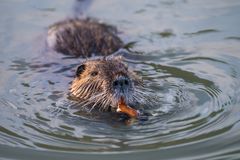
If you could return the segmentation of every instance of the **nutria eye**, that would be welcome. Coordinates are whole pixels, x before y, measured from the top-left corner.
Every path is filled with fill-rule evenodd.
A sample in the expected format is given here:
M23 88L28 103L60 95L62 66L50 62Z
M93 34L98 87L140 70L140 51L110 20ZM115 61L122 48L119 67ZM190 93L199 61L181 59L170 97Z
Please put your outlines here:
M99 73L95 71L96 72L92 72L91 75L91 76L95 76Z
M81 65L77 68L76 75L76 76L80 76L80 74L82 74L85 69L85 65L83 64Z

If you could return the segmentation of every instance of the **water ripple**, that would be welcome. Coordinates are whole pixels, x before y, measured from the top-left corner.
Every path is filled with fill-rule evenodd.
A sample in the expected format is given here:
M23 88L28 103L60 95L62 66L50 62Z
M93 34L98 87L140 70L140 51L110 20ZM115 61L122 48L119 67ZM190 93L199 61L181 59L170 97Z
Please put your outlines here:
M68 97L68 88L74 76L75 69L84 59L76 59L59 54L53 54L33 52L26 46L33 46L28 37L39 34L26 26L42 26L43 20L40 20L38 15L43 13L46 26L56 20L55 16L61 9L52 10L59 7L49 7L49 2L43 2L46 6L38 7L33 21L31 12L20 4L16 5L12 2L0 2L5 6L18 7L11 10L15 15L2 14L3 20L8 22L5 28L0 31L6 39L0 39L3 48L1 53L3 60L0 61L1 83L0 98L1 116L0 127L0 158L25 159L64 159L124 159L174 159L178 158L183 160L204 159L214 160L219 159L239 159L240 154L240 137L239 133L240 125L240 74L239 43L238 28L239 2L226 3L222 1L207 3L198 1L145 2L137 1L127 2L134 5L126 5L124 1L118 1L119 5L112 5L116 2L93 1L89 11L94 16L103 16L104 21L113 23L120 27L128 37L130 42L125 46L134 52L123 54L126 63L142 77L146 88L144 92L152 96L156 101L153 105L147 104L143 109L148 115L147 120L134 120L124 121L118 114L101 112L91 112L86 108L76 108L79 104ZM121 6L123 10L117 17L105 13L115 13ZM18 17L18 13L24 13L24 17ZM19 43L22 39L27 43L23 45ZM47 17L54 17L48 22ZM65 5L66 1L58 4Z

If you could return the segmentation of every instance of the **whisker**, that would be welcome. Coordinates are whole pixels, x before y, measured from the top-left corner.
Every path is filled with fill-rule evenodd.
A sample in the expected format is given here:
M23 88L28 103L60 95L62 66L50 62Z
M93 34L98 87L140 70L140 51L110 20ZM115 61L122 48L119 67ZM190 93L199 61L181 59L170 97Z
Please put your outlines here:
M106 100L105 96L103 100L102 98L102 101L99 106L99 111L104 111L104 104Z
M143 92L142 90L136 89L134 94L132 95L134 95L134 99L138 102L148 104L148 106L151 105L149 106L154 106L158 104L157 102L159 101L160 97L157 96L152 94L152 93L147 92L149 91Z
M107 110L110 105L110 100L109 99L105 99L105 102L104 100L103 106L104 110Z
M89 111L90 112L94 109L97 104L99 104L99 102L103 100L105 97L105 95L103 98L99 98L94 104Z
M102 93L97 95L96 95L80 103L80 106L82 104L81 108L82 107L84 107L92 103L94 103L94 100L102 96L103 94Z

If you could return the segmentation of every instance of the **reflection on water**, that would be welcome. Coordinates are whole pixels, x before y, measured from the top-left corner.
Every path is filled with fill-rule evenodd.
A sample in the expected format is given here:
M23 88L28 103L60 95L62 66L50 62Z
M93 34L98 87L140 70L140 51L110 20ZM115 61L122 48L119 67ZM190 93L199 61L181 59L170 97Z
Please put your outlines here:
M125 159L177 159L238 159L239 155L240 137L239 132L240 110L239 106L240 98L240 69L239 24L238 18L240 5L239 1L163 1L92 1L76 8L76 2L70 1L40 1L30 1L26 0L21 3L13 1L2 1L0 7L1 16L0 30L1 34L0 41L1 53L0 66L0 85L0 104L1 108L0 117L0 157L10 159ZM84 59L74 59L60 54L50 53L44 50L44 31L47 26L65 17L78 14L87 14L119 27L122 37L134 52L125 54L126 61L143 79L146 85L146 92L158 98L158 102L151 107L146 106L145 111L150 114L147 121L133 121L128 126L120 121L118 116L112 113L97 113L89 112L83 108L77 113L70 107L77 104L68 98L67 91L73 77L75 68ZM87 9L83 13L81 8ZM119 13L114 15L108 13ZM11 12L6 8L11 8Z

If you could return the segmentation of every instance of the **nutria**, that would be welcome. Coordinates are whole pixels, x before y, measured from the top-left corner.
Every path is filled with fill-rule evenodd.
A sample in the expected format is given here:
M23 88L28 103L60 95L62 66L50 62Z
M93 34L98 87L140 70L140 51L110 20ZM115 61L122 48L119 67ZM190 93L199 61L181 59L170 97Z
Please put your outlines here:
M116 111L119 103L123 104L127 106L135 106L144 100L143 92L141 92L142 82L140 78L134 73L128 69L127 64L126 66L120 58L112 55L110 56L106 56L114 53L114 52L123 47L123 43L117 35L117 32L115 28L108 25L102 24L88 19L84 20L76 19L71 19L56 23L49 28L47 42L49 47L59 52L75 56L86 57L90 57L94 55L102 56L101 58L87 59L77 68L75 77L70 87L70 95L77 99L82 106L87 106L92 108L97 108L101 110L109 110L109 108Z
M80 65L77 69L76 74L76 78L74 79L70 88L70 93L75 97L82 100L82 105L91 104L93 109L97 104L100 110L107 110L110 108L116 110L119 102L122 97L126 101L124 102L130 106L136 106L142 97L140 89L143 85L141 80L135 73L131 72L128 68L122 61L119 57L106 57L108 58L103 58L92 60L87 60Z

